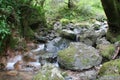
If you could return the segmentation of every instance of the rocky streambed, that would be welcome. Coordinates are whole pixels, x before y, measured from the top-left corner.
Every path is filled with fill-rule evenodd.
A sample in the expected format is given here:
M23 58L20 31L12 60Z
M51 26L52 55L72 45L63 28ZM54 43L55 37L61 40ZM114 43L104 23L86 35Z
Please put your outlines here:
M120 65L120 60L116 58L119 58L119 55L115 56L115 59L114 57L115 60L112 60L114 56L119 43L118 41L114 44L113 44L106 40L105 36L108 28L108 26L106 22L102 22L96 21L93 25L85 23L85 24L78 23L76 24L70 23L64 26L59 22L54 23L54 29L45 34L48 34L44 36L41 36L36 35L38 36L36 38L39 43L36 43L37 47L33 46L31 46L35 48L33 50L29 45L30 49L30 50L26 52L22 53L16 52L16 56L9 58L8 62L6 66L6 72L0 72L1 73L0 78L0 80L120 80L119 74L120 72L120 68L119 63ZM41 33L41 30L39 35L41 34L43 35L44 33L45 32ZM47 43L42 43L45 42Z

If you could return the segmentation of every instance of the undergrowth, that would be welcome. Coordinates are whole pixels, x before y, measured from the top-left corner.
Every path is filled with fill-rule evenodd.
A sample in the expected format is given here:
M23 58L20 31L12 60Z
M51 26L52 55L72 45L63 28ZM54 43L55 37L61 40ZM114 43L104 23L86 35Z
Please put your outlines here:
M46 2L45 10L46 8L46 15L48 22L54 20L59 20L65 18L63 19L68 19L68 20L77 22L82 21L91 21L91 19L95 19L100 21L104 21L102 20L106 19L106 17L103 10L100 0L85 0L75 1L77 0L73 1L75 2L75 7L71 9L68 9L67 5L67 1L69 0L64 0L66 1L63 0L63 3L62 1L58 3L57 4L57 0L54 2L53 2L54 0L52 2L52 3L53 4L48 4L52 1Z

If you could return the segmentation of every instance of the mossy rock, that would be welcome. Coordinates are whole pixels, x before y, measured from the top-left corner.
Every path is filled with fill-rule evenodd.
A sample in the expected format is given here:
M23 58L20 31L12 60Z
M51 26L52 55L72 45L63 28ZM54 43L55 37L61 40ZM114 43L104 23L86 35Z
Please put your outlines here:
M68 49L62 50L58 53L59 59L61 62L63 61L64 63L59 63L62 65L66 65L67 68L72 68L73 67L72 63L73 63L75 59L74 60L74 56L76 52L76 48L71 45L67 48ZM61 58L62 58L62 59L61 60Z
M102 59L102 58L98 53L98 51L94 48L90 46L88 46L82 43L78 42L74 42L70 43L70 46L64 50L58 52L58 63L59 63L61 68L63 68L73 70L81 70L88 69L96 65L99 65L101 63Z
M100 69L99 74L98 72L99 76L112 75L114 76L119 75L120 76L119 72L120 74L120 59L115 59L117 60L112 60L103 64L103 65Z
M105 58L110 60L111 59L112 59L113 54L114 56L115 46L112 44L103 45L105 44L100 44L96 47L98 47L100 51L100 54Z
M33 80L64 80L64 78L62 72L57 68L53 65L48 63L49 64L46 63L38 73L34 76Z
M98 80L120 80L120 60L118 59L114 60L112 60L103 64L103 65L100 69L98 74L99 78Z
M63 80L65 79L58 77L60 76L54 75L52 78L52 74L51 71L48 70L44 72L45 73L40 72L32 79L35 80Z

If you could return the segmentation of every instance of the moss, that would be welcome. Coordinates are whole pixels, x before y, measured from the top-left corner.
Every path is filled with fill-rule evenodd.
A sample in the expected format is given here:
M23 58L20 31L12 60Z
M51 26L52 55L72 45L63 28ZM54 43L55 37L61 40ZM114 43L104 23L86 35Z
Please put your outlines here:
M120 41L120 34L119 33L115 34L110 32L109 30L106 35L106 37L109 41L115 43L113 42Z
M50 76L51 72L50 71L47 71L47 73L46 71L44 75L42 72L40 72L32 79L35 80L50 80Z
M116 74L111 74L113 75L105 75L101 77L98 79L96 80L120 80L120 76Z
M82 64L86 65L90 62L89 59L85 58L87 59L82 59L81 62L82 60Z
M65 61L62 63L70 63L66 65L68 65L68 67L72 67L72 65L71 65L74 61L75 59L74 58L75 52L76 54L77 49L71 45L68 47L68 48L59 52L58 55L60 59L63 58L61 59Z
M59 77L58 75L54 74L54 76L52 76L52 73L50 68L48 66L47 68L49 69L38 72L38 74L34 76L33 80L64 80L64 79Z
M120 60L119 59L115 59L117 60L114 60L104 63L99 72L100 77L101 76L108 75L120 75L119 72L120 74Z
M113 44L107 45L102 45L102 44L98 46L100 50L101 55L105 58L110 59L111 59L114 53L115 48Z
M71 20L63 18L59 20L61 21L60 22L64 25L68 24L70 21Z

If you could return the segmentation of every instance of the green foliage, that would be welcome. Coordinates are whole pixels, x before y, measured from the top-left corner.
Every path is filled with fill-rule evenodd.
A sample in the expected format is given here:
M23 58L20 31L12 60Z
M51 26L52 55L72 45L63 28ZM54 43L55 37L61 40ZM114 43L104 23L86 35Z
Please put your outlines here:
M6 18L2 16L0 18L0 54L2 52L4 48L6 43L5 42L7 39L9 35L10 37L11 32L10 31L9 26L4 19ZM2 19L3 19L3 20L2 21Z
M8 26L4 20L0 20L0 39L3 40L4 40L6 36L10 34L10 30L9 30Z
M37 6L33 3L35 3L39 4L34 0L0 0L0 54L2 51L6 51L4 49L8 47L12 48L13 46L14 45L15 45L17 41L15 40L16 38L15 34L16 36L17 34L17 38L22 36L25 37L32 37L34 36L34 32L30 27L32 24L37 23L41 24L40 27L41 25L46 27L47 25L46 26L45 13L44 9L41 5L37 5ZM6 43L9 42L9 44ZM20 33L25 33L23 34Z
M83 0L77 1L79 0L73 0L73 1L75 5L75 7L70 10L69 10L67 6L68 0L64 0L60 2L57 0L48 0L47 2L46 0L46 5L45 7L47 20L57 20L55 19L59 20L63 18L66 19L70 19L68 20L72 21L74 20L75 22L82 21L91 21L91 19L96 19L102 21L105 19L105 15L101 4L100 0ZM51 6L49 3L53 2Z

